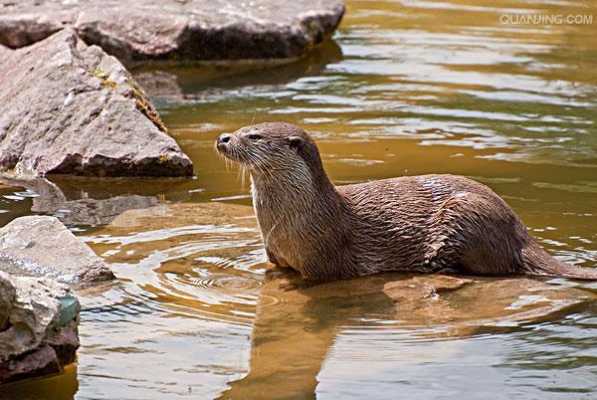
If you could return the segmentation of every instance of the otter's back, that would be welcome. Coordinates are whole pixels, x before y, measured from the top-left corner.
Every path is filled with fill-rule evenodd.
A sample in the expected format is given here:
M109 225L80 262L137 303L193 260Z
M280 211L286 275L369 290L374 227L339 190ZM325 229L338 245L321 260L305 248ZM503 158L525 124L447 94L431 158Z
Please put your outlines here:
M431 212L440 208L449 200L468 193L476 194L503 202L489 187L465 177L452 175L434 175L411 176L392 178L336 187L339 192L354 206L354 210L360 213L370 213L369 217L386 219L389 217L406 218L411 221L415 220L419 222L428 218Z
M424 175L418 176L393 178L337 187L338 192L344 197L353 216L354 234L359 238L357 242L367 243L367 264L377 265L373 268L386 270L428 268L429 255L437 253L436 243L445 243L444 238L454 233L453 226L442 219L448 212L453 214L454 207L468 202L472 197L484 199L488 203L503 211L503 217L512 223L512 218L517 219L507 205L488 187L465 177L449 175Z

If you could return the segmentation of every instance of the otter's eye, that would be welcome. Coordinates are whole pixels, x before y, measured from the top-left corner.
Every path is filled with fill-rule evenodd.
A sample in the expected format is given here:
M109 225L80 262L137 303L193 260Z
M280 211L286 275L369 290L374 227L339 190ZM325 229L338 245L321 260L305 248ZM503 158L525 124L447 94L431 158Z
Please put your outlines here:
M247 136L248 139L254 141L259 140L263 138L263 136L259 134L254 133L252 134L247 135Z

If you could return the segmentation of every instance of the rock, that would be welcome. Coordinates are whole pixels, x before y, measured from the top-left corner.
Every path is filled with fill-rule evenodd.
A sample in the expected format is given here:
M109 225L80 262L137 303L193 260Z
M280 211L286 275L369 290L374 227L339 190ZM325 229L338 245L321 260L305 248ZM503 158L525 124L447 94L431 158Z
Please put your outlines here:
M54 278L61 282L79 286L86 286L115 278L106 264L84 243L76 237L55 217L43 216L29 216L15 219L0 230L0 263L0 269L11 274Z
M13 53L13 50L4 46L0 45L0 59L2 59L9 56Z
M80 305L68 287L53 280L45 278L12 276L0 271L0 292L3 302L0 306L0 316L5 322L0 330L0 384L22 379L60 372L64 366L74 361L76 349L79 347L78 328ZM11 297L3 298L6 293ZM8 303L8 308L2 307Z
M139 84L143 87L148 96L155 102L157 97L158 100L164 99L174 102L178 101L182 103L185 99L185 95L176 75L169 72L157 70L158 71L146 71L135 73L135 78Z
M114 195L103 198L95 198L93 193L89 193L86 189L95 185L105 185L105 182L96 179L86 178L79 178L75 181L77 190L71 190L65 193L60 186L44 178L39 178L28 180L8 180L0 177L0 183L5 182L14 187L21 187L26 188L35 193L31 200L31 212L56 216L64 225L78 225L97 226L109 224L115 218L127 210L147 208L158 204L158 198L155 194L151 196L133 195ZM110 182L114 187L115 183L112 178ZM80 181L85 179L85 183Z
M437 299L442 294L448 293L462 288L467 285L473 283L473 280L443 275L432 274L434 275L415 276L407 280L399 280L391 281L384 285L383 291L396 303L405 302L419 302L428 299Z
M6 330L8 326L8 317L10 313L11 309L16 297L16 290L11 281L6 278L5 274L0 274L0 332Z
M340 23L345 9L343 0L295 0L290 3L270 0L254 0L250 2L240 2L233 0L139 0L127 2L115 0L80 0L76 1L32 0L11 1L3 0L0 4L0 44L14 48L26 46L41 40L68 26L73 27L87 43L100 45L106 52L128 61L173 59L178 60L225 60L291 58L299 57L331 35Z
M14 173L18 176L43 175L52 173L105 176L192 176L192 163L166 131L156 111L131 76L119 62L95 46L87 47L72 30L66 29L33 46L13 52L9 57L0 60L0 77L11 77L0 84L0 170Z
M100 232L110 235L120 235L137 231L173 229L197 225L214 226L235 226L241 228L247 234L243 237L254 240L259 237L256 219L252 207L248 206L216 202L195 204L161 204L157 206L141 210L130 210L116 217L109 226L103 228Z
M32 212L37 212L41 211L52 214L61 220L61 222L67 225L76 225L99 226L108 224L115 218L127 210L148 208L157 205L158 201L157 197L133 195L126 196L116 196L106 199L98 199L86 198L75 200L65 201L57 203L45 202L49 198L39 197L33 198Z
M15 8L17 5L21 7L26 6L30 8L35 6L36 2L28 1L19 2L5 1L0 2L0 43L13 49L27 46L42 40L62 29L70 23L74 22L72 19L73 15L66 13L63 15L53 15L52 18L45 18L42 13L29 12L22 8ZM64 24L59 20L64 19Z

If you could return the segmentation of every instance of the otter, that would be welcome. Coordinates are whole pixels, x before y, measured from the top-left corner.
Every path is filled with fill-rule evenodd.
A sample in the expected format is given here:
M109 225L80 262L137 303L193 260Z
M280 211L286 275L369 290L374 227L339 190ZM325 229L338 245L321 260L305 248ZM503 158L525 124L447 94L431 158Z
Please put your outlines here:
M502 276L510 275L559 276L577 279L597 280L597 271L566 264L554 258L530 236L524 224L506 202L487 186L462 176L438 175L406 176L335 187L325 172L316 143L302 128L286 123L262 123L220 135L216 142L216 150L227 159L239 164L250 173L253 204L269 261L278 267L289 267L299 272L307 280L325 281L349 278L393 271L424 273L451 273L467 275Z

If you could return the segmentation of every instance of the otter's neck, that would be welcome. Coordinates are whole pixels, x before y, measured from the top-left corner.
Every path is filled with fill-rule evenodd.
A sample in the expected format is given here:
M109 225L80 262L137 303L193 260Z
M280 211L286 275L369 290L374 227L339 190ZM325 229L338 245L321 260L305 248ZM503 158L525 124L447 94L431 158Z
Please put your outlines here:
M251 174L251 188L254 206L259 215L273 214L277 217L291 218L297 214L301 215L317 213L324 209L331 212L340 210L343 199L326 176L320 177L316 180L309 174L303 175L289 172L287 176L283 176L278 172L275 177Z
M304 278L320 280L333 279L357 275L352 273L356 268L348 250L354 225L353 216L349 202L336 189L325 175L308 175L309 179L299 173L288 171L288 176L282 174L277 170L275 180L270 177L252 176L252 185L253 203L268 256L275 264L291 267L300 272Z
M275 237L283 236L288 239L305 240L318 240L316 232L327 224L336 225L345 218L345 212L346 208L343 197L338 193L333 185L325 175L319 177L316 181L311 174L302 174L296 170L288 172L287 176L282 176L279 171L275 177L258 175L251 175L253 204L263 236L264 241L268 242L270 236Z

